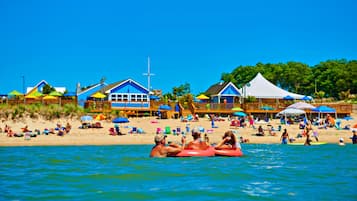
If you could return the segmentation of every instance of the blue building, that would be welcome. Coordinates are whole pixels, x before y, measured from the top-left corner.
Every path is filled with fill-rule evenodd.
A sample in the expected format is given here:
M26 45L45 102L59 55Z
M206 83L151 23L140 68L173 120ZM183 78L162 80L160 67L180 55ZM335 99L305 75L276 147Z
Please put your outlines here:
M210 102L213 103L225 103L230 104L237 103L240 101L241 93L240 93L238 88L231 82L226 82L222 83L222 82L211 86L205 93L206 94L210 96Z
M127 79L122 81L111 84L105 87L100 91L104 92L107 96L107 100L111 102L111 109L150 109L150 99L149 90L138 83L131 79Z
M105 86L106 88L107 84L105 83L98 83L85 88L86 89L77 89L77 95L78 105L84 107L86 101L90 99L92 94L93 94L98 91L102 91Z

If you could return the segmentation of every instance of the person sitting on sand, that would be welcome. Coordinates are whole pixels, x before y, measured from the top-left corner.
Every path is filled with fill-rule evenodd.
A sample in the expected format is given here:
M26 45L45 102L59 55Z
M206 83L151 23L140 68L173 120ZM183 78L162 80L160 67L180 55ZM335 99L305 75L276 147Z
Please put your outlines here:
M4 132L7 133L8 133L8 132L10 128L10 127L6 124L4 128Z
M238 141L237 143L236 137L232 131L228 131L226 132L225 132L222 138L222 141L215 146L215 149L221 150L222 149L234 149L240 148L240 145Z
M31 132L28 128L27 124L23 129L22 127L22 132L24 133Z
M58 131L57 135L59 136L63 136L67 133L66 132L64 128L60 128Z
M284 129L284 132L282 134L280 139L282 144L288 144L289 139L289 135L288 134L287 129Z
M14 137L14 133L15 134L9 126L7 129L7 136L10 137Z
M193 130L192 128L192 133L193 141L189 142L187 146L186 145L185 149L202 150L205 150L209 148L210 147L206 142L201 140L201 133L199 129L198 128L194 128Z
M183 150L185 143L185 138L184 135L181 139L182 146L180 146L174 143L170 143L167 147L166 144L166 140L167 136L165 135L160 134L156 134L155 139L154 137L155 145L152 149L150 155L150 157L165 157L176 154Z
M71 129L71 125L67 122L65 129L65 132L68 134L69 133Z
M257 136L264 136L264 134L265 136L264 131L261 125L258 127L258 131Z

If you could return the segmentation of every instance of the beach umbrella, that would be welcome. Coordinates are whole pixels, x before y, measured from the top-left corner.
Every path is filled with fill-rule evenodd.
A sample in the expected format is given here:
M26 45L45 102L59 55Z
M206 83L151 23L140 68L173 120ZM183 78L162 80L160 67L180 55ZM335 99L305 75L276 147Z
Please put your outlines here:
M28 95L30 95L38 97L40 97L44 95L40 92L36 90L36 91L33 92Z
M128 123L129 122L128 118L122 117L118 117L114 119L111 121L114 123Z
M295 98L289 95L286 96L282 98L285 100L294 100Z
M304 96L304 97L300 99L306 101L311 101L312 99L312 97L308 96Z
M26 95L25 98L28 99L38 99L38 97L33 95Z
M171 110L171 107L168 105L160 105L159 108L159 110Z
M207 95L202 94L196 97L196 98L200 100L207 100L210 98L206 96Z
M106 115L100 114L96 116L95 119L96 120L105 120L106 117L104 116Z
M349 120L353 120L354 118L350 116L346 116L342 119L349 121Z
M336 110L333 108L326 106L322 105L317 107L313 109L312 110L312 111L317 112L318 112L318 116L320 117L320 113L335 113L335 117L337 117Z
M235 111L243 111L243 109L239 107L234 107L230 110Z
M247 114L241 111L237 112L235 112L234 111L233 116L243 117L247 116Z
M53 91L51 92L47 95L54 96L63 96L63 94L57 91Z
M9 96L20 96L24 95L16 90L11 91L8 95Z
M45 100L56 100L57 98L57 97L49 95L46 96L42 99Z
M106 95L99 92L97 92L90 97L95 98L102 99L106 97Z
M93 119L93 117L88 115L84 115L86 116L82 116L81 119L80 117L81 121L92 121Z

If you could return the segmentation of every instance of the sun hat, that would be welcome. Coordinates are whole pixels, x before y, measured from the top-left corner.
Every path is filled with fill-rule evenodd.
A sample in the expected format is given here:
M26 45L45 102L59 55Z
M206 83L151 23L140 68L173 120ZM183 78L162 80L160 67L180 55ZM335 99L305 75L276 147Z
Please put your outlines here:
M166 135L158 134L155 136L155 142L159 142L163 140L163 139L167 137Z

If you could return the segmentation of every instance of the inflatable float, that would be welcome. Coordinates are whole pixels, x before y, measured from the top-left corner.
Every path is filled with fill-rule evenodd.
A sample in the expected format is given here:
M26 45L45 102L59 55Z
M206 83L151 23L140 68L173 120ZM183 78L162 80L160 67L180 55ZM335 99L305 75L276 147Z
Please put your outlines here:
M207 148L209 149L203 150L199 150L185 149L177 154L170 157L208 157L215 156L215 149L212 147Z
M221 156L234 157L238 157L243 156L243 154L241 150L242 149L236 148L238 149L229 149L215 150L215 156Z

